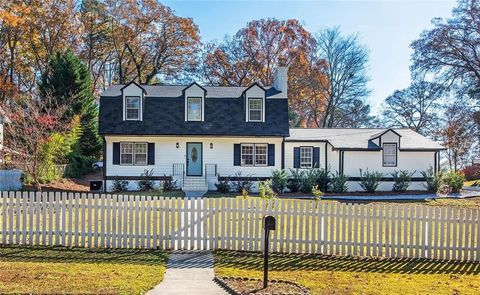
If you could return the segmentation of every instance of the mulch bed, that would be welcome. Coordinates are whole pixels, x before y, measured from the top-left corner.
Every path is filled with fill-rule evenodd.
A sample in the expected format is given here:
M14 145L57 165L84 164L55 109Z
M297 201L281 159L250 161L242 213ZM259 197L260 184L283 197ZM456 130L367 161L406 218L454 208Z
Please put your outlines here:
M258 279L243 278L233 277L215 277L215 280L231 294L236 295L246 295L250 294L261 295L309 295L310 291L306 288L298 284L289 281L279 280L270 280L267 288L263 290L263 281Z

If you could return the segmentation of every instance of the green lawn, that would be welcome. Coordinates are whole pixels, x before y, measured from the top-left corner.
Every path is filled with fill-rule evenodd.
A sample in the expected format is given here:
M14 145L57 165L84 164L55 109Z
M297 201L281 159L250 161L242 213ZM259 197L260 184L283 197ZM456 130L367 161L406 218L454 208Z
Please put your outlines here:
M0 247L0 293L45 293L50 294L54 293L99 294L137 294L144 293L152 288L162 280L164 274L167 257L167 253L159 250L96 250L80 248L46 247Z
M439 262L414 260L363 259L306 255L288 255L272 254L270 260L270 278L282 279L296 282L309 288L313 294L419 294L480 294L480 264L474 263ZM261 253L224 251L215 251L215 273L219 276L231 276L259 278L263 278L263 257Z

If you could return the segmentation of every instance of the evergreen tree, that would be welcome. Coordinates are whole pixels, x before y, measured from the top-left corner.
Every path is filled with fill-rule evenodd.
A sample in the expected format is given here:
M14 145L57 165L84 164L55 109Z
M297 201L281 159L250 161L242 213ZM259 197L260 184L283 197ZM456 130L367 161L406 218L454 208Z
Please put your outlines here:
M98 157L100 153L102 145L98 132L98 107L92 92L90 77L90 73L87 68L81 61L72 51L68 50L62 53L57 52L54 57L50 60L48 69L42 77L39 85L40 93L44 96L50 95L56 99L56 105L67 105L67 109L62 118L65 122L71 122L75 115L79 115L82 134L78 143L81 155L91 157Z

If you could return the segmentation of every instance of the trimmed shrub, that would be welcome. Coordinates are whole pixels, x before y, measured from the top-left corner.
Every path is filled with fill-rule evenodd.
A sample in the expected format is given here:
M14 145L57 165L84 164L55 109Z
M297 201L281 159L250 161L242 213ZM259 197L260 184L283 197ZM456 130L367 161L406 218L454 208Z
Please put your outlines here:
M272 189L277 193L283 193L285 189L286 185L287 187L288 177L286 171L283 169L279 169L277 170L273 170L272 173Z
M331 178L331 190L336 193L340 193L347 192L348 190L348 183L347 185L348 176L341 174L337 171L335 175Z
M230 183L229 185L230 179L228 178L223 179L225 180L220 180L216 183L215 184L216 187L218 192L222 193L226 193L230 192ZM219 177L220 179L220 175L218 175Z
M362 188L365 191L369 193L375 193L383 177L383 174L379 172L371 172L367 169L365 173L360 168L360 175L361 179L359 183L359 184Z
M169 178L165 178L167 179L163 181L162 185L163 191L173 191L177 189L177 187L176 180L172 180L174 179L170 177ZM167 176L165 175L164 175L165 177Z
M422 175L425 180L426 184L425 186L428 191L436 193L437 192L441 189L444 183L443 180L443 174L445 174L441 171L437 173L435 173L433 168L431 167L430 167L426 170L421 172Z
M235 173L235 178L237 178L238 179L232 182L232 187L235 192L242 193L244 189L245 190L250 193L252 189L253 183L253 181L249 179L252 175L248 173L245 177L243 176L241 171L239 171Z
M312 187L315 186L317 178L316 177L316 173L315 169L311 169L302 172L301 177L300 192L308 194L312 193Z
M449 188L450 192L458 193L462 189L465 179L464 175L461 173L452 171L450 172L445 174L444 177L444 182Z
M408 188L410 184L412 175L416 172L410 173L406 170L401 170L399 171L395 171L391 174L394 180L394 182L392 190L396 192L405 192Z
M463 169L462 172L463 173L466 180L468 181L475 180L479 180L480 178L480 166L476 165L472 166L468 166Z
M114 180L113 180L111 188L112 192L123 192L128 191L128 187L129 183L127 180L116 179Z
M315 183L322 192L327 192L329 189L331 183L331 179L330 175L331 175L330 171L327 169L311 169L314 173L315 181Z
M153 176L154 172L153 169L149 170L145 169L143 173L141 173L141 176L143 179L137 181L137 185L139 190L142 191L152 191L155 189L154 185L154 181Z
M290 191L294 193L299 191L300 189L302 174L302 173L300 170L296 169L290 169L291 178L287 181L287 187Z

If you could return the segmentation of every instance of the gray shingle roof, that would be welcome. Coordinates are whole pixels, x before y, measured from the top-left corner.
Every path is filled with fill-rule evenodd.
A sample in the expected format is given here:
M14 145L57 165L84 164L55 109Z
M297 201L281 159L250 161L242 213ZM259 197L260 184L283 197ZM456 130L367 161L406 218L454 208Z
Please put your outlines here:
M353 129L331 129L327 128L323 129L317 128L313 129L291 128L290 131L290 136L285 141L328 141L335 149L379 149L379 146L378 146L369 140L388 130L387 128L383 129L372 128L372 129L365 128ZM409 129L399 129L393 128L392 130L398 133L401 137L400 149L427 149L436 150L445 149L441 145Z
M141 87L145 89L146 93L146 97L154 97L161 98L178 97L182 96L182 91L189 86L181 85L141 85ZM245 90L249 87L237 86L201 86L207 90L206 98L224 98L229 97L236 98L241 96L244 90ZM126 85L112 85L104 91L101 95L103 97L116 97L122 95L121 88ZM266 91L266 97L271 98L276 98L281 92L270 86L264 87Z

